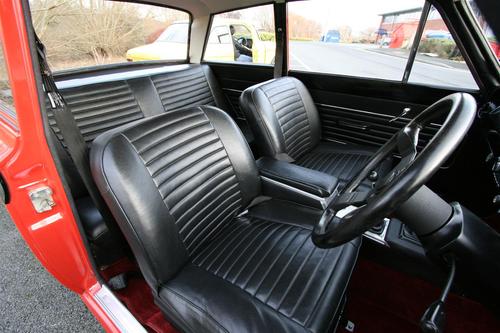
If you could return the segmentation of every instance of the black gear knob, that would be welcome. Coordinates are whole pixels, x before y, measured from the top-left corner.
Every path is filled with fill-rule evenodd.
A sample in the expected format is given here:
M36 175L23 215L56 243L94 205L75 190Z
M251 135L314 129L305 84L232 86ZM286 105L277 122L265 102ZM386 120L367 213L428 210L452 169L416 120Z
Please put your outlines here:
M373 170L373 172L372 170L368 176L368 179L372 182L376 182L378 179L378 175L377 171Z

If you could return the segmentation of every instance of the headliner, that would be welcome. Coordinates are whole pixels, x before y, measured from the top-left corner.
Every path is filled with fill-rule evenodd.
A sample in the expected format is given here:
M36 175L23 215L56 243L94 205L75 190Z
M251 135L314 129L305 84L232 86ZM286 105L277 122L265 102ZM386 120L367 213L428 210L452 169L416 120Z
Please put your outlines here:
M174 7L185 10L191 13L195 19L197 17L207 16L213 13L223 12L244 7L255 6L253 5L273 3L273 0L149 0L148 3Z

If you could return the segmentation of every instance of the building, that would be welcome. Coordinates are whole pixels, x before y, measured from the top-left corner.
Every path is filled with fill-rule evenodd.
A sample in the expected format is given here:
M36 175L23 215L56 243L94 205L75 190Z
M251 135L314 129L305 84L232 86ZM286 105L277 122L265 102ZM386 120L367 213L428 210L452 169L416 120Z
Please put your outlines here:
M381 18L380 26L377 32L377 44L391 48L405 48L410 47L417 30L422 12L422 7L408 9L380 14ZM452 39L451 35L445 23L436 9L432 7L426 22L423 38L441 38ZM491 30L483 18L474 2L470 2L472 10L478 19L478 22L484 31L496 56L500 59L500 47Z

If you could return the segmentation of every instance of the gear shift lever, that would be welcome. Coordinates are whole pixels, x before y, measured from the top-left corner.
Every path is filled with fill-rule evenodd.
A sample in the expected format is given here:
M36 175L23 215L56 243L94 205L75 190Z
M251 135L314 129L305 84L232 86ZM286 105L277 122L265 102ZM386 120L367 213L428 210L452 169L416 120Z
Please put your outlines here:
M450 271L446 285L441 294L440 298L429 306L424 314L421 319L420 323L421 333L440 333L444 332L445 321L445 317L444 304L451 288L454 279L456 267L455 266L455 259L452 257L450 257L450 262L451 266Z

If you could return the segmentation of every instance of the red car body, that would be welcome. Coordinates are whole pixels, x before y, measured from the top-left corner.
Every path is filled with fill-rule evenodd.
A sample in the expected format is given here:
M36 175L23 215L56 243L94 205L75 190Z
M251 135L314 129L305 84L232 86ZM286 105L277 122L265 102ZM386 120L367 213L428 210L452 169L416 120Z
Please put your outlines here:
M89 257L86 244L87 240L83 239L79 224L75 219L75 210L66 190L46 139L40 104L43 97L37 84L37 75L40 75L33 63L34 55L25 20L25 9L22 0L1 0L0 5L0 42L2 43L15 106L15 112L0 101L0 179L6 193L6 206L15 224L31 250L46 269L63 285L80 296L80 297L107 332L121 332L118 319L111 316L109 311L96 295L102 290L106 290ZM51 189L54 202L53 208L45 212L37 212L30 197L32 191L47 187ZM391 42L401 44L404 38L403 34ZM498 44L494 48L498 57L499 53Z
M490 41L490 44L497 58L500 59L500 43L499 43L495 41Z
M22 5L20 0L0 1L0 34L3 45L13 97L15 101L15 115L0 104L0 169L4 182L8 184L8 200L6 206L18 229L33 252L44 266L59 282L79 295L107 331L118 332L119 330L93 296L101 287L90 263L69 202L46 141L40 138L45 138L39 103L39 99ZM28 195L31 191L45 186L52 188L55 205L51 211L37 214Z

